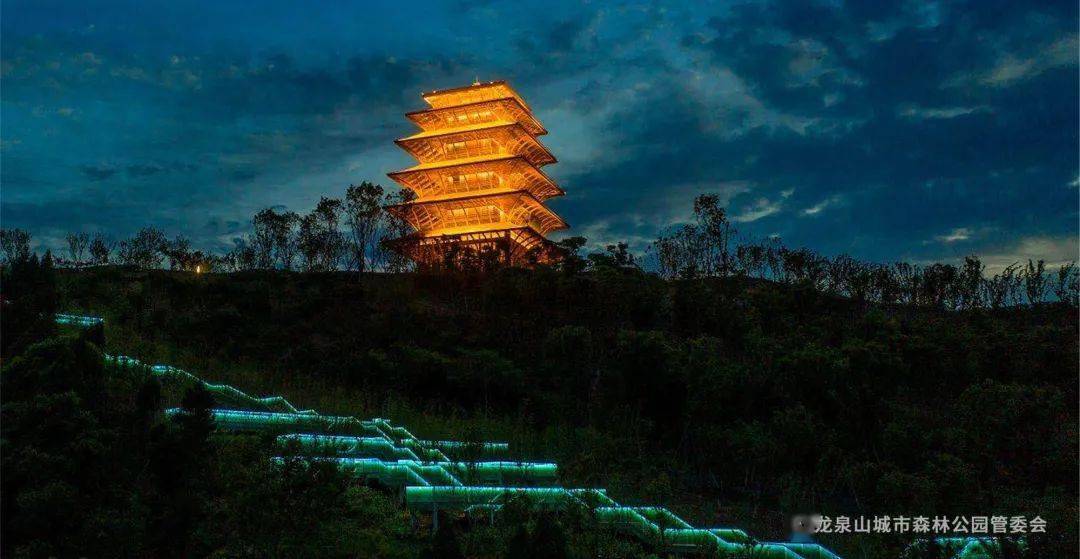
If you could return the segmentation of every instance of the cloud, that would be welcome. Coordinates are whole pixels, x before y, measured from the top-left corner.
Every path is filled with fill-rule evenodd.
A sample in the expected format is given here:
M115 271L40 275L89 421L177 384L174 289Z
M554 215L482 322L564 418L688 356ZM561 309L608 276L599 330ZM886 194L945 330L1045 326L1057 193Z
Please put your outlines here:
M782 206L780 202L771 201L766 198L758 198L749 206L745 208L738 214L732 217L732 221L740 223L746 223L753 222L777 213L781 211Z
M1010 54L1003 56L991 70L981 77L980 83L994 87L1002 87L1010 85L1022 80L1030 79L1050 69L1063 66L1075 66L1077 62L1078 40L1077 35L1073 34L1055 41L1047 45L1031 57L1020 57Z
M811 206L801 210L800 214L804 216L815 216L819 214L824 210L842 201L842 196L837 195L833 195Z
M588 224L572 234L585 237L588 242L586 247L590 250L601 251L610 245L615 245L621 242L627 243L631 251L638 253L644 253L649 245L656 239L656 235L640 234L627 234L626 229L627 222L640 222L640 216L629 215L606 219L601 219ZM561 237L573 236L569 233L564 233Z
M949 232L943 235L936 236L935 238L938 242L947 243L952 243L970 240L972 233L970 229L965 227L953 229Z
M946 107L931 108L908 105L898 110L897 114L904 118L916 120L943 119L950 119L965 115L992 112L991 108L987 106L968 106Z

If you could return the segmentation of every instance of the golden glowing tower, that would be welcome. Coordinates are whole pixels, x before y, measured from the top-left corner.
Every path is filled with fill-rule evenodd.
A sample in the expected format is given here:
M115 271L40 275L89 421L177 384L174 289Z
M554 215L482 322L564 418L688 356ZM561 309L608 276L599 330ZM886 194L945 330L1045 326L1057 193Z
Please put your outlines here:
M536 138L547 133L518 94L502 80L426 93L421 96L432 108L409 113L405 116L422 128L421 132L395 142L417 159L418 165L388 175L417 196L410 202L389 206L388 210L408 222L417 232L396 241L396 247L422 265L438 265L469 251L496 255L503 263L522 264L553 261L559 253L545 235L552 231L567 228L566 222L542 204L544 200L565 194L539 168L557 160Z

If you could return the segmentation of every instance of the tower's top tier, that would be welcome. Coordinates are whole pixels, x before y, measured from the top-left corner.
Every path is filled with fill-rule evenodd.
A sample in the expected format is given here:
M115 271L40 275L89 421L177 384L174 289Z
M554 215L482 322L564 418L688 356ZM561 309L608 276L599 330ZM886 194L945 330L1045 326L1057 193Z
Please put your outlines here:
M433 108L407 113L406 116L426 132L430 132L450 129L488 126L495 123L519 123L531 134L536 136L548 133L527 108L525 108L516 98L505 97L496 99L438 108Z
M439 109L499 99L510 98L514 99L527 110L531 110L520 96L505 81L499 80L481 83L477 82L472 85L428 92L423 94L422 98L434 109Z

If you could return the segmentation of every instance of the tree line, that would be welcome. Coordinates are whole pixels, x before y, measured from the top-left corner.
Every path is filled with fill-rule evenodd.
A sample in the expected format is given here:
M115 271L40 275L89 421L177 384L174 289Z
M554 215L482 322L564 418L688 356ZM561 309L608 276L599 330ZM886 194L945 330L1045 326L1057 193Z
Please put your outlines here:
M923 265L906 262L887 264L861 261L844 254L829 257L807 248L788 248L776 236L760 240L742 239L714 194L695 197L693 222L664 231L647 248L644 262L633 256L625 242L608 246L604 252L580 255L588 240L573 236L557 243L566 257L555 266L570 272L586 271L601 263L622 267L646 268L667 280L740 277L806 286L819 291L864 302L904 304L952 309L997 308L1055 300L1077 304L1080 281L1075 261L1048 270L1045 260L1018 261L991 275L977 255L967 256L961 265L937 263ZM269 207L253 215L250 233L234 240L234 247L220 255L193 249L189 240L181 235L171 239L154 227L145 227L130 238L116 242L103 233L68 233L65 255L53 257L58 266L76 268L116 264L151 270L167 266L169 270L234 272L271 269L319 272L339 270L405 272L414 269L411 260L391 248L392 240L406 235L412 230L406 221L386 210L384 206L410 201L414 195L406 189L387 194L381 186L367 181L349 186L341 198L324 197L306 214ZM446 268L468 272L489 270L499 262L491 254L477 253L466 247L447 258ZM31 234L19 229L5 229L0 232L0 246L8 263L29 256Z
M1051 298L1075 304L1080 284L1075 261L1049 270L1044 260L1011 263L1000 272L990 275L978 256L967 256L961 265L938 263L922 265L905 262L886 264L859 261L845 254L829 257L807 248L787 248L778 237L737 243L738 234L715 195L700 195L694 201L694 223L686 224L662 234L649 246L648 255L656 272L666 279L688 279L708 277L740 277L766 279L785 284L802 284L824 293L848 297L855 300L891 304L900 303L952 309L998 308L1013 305L1042 303Z
M342 198L323 197L307 215L273 208L262 209L252 217L250 234L234 239L234 248L219 254L193 249L190 240L180 234L171 239L156 227L144 227L131 237L117 241L103 232L67 234L64 254L50 256L57 266L72 268L109 265L121 265L144 269L167 268L171 270L232 272L273 269L312 272L339 270L402 272L410 269L410 261L389 247L391 240L408 234L411 230L405 221L385 210L384 206L409 201L413 196L409 190L385 194L382 186L365 181L348 187ZM31 234L22 229L3 229L0 233L0 246L6 263L30 257Z

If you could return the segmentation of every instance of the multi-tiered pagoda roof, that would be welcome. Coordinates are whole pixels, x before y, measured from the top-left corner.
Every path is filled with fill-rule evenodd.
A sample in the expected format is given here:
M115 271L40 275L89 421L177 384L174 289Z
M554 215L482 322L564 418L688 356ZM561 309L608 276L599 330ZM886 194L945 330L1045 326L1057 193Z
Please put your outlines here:
M552 261L559 254L545 236L549 233L567 227L567 223L544 205L544 201L564 193L540 168L557 160L536 137L548 133L518 94L504 82L496 81L427 93L422 96L431 108L406 114L422 131L395 142L418 160L418 164L405 170L389 173L389 177L416 194L415 200L387 207L388 211L407 221L416 232L397 241L397 247L422 265L444 263L448 254L461 254L464 249L495 254L505 263L518 264Z

